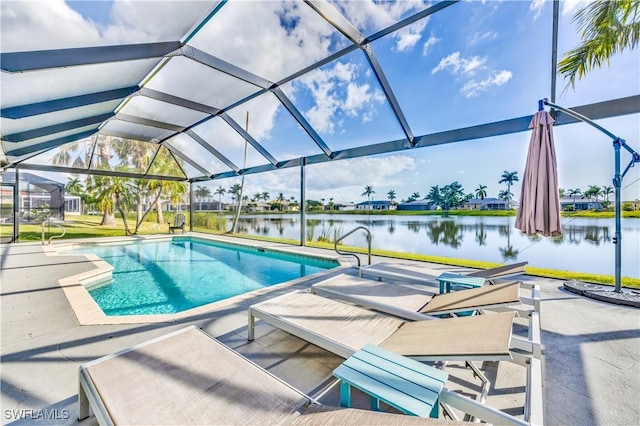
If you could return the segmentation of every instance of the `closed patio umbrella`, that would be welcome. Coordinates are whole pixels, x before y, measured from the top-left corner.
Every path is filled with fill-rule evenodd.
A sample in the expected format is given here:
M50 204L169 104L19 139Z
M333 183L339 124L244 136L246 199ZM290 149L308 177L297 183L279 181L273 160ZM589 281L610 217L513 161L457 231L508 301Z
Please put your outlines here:
M554 120L547 111L541 110L535 114L529 126L532 131L530 143L522 184L520 203L516 219L515 226L527 235L541 234L545 236L561 236L560 211L556 158L553 135L553 126Z

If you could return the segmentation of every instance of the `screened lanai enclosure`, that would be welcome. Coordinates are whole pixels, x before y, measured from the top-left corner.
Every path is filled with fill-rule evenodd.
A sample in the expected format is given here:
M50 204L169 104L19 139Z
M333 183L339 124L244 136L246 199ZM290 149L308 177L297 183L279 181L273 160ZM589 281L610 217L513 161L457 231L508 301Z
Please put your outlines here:
M37 12L37 2L2 1L1 108L3 172L17 173L33 171L199 183L293 168L300 169L299 204L305 203L305 166L464 142L465 149L478 140L525 132L541 97L560 103L594 120L640 113L637 61L633 70L614 62L611 74L624 68L620 81L609 79L610 86L584 94L580 90L561 92L566 83L555 73L559 55L578 42L571 16L562 2L513 2L423 1L375 2L315 1L235 1L47 2L51 13ZM556 111L556 126L578 122L574 117ZM484 46L485 56L474 53L474 46ZM515 73L515 63L527 62Z

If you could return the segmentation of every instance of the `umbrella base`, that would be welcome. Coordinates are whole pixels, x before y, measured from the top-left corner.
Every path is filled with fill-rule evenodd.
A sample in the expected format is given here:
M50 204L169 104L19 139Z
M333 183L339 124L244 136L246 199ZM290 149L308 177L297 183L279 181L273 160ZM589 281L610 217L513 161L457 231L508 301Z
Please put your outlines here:
M609 286L582 282L580 281L573 280L564 282L564 288L569 291L590 298L601 301L615 304L635 307L640 309L640 290L635 290L623 289L621 293L617 293L613 291L613 287Z

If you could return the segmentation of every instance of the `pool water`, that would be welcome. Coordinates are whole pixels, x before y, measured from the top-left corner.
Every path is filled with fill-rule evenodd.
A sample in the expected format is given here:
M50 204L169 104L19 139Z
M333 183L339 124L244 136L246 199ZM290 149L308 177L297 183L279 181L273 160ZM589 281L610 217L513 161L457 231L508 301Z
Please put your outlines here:
M203 241L180 237L169 241L139 242L114 245L92 245L72 250L76 254L94 253L114 267L112 280L87 288L90 294L107 316L128 315L167 314L179 312L315 273L338 266L336 261L267 251L261 252L255 248Z

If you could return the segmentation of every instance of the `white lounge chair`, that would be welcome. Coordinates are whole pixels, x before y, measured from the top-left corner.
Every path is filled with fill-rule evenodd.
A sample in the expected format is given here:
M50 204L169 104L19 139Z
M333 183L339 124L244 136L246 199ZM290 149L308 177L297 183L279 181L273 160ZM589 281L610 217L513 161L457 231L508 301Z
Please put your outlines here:
M255 340L255 318L347 359L367 344L373 344L390 351L420 361L445 361L449 360L468 361L513 361L527 368L527 379L525 412L527 421L532 424L541 424L542 414L542 396L541 361L533 355L533 347L529 344L521 344L512 338L512 326L514 313L506 312L478 316L409 322L303 291L296 291L279 296L251 306L248 311L248 340ZM453 405L457 408L463 406L463 411L483 420L483 408L491 411L494 415L503 416L497 423L521 424L521 421L505 414L463 397L457 402L458 396L451 392L442 401ZM529 355L522 355L521 350L529 351ZM499 417L491 417L494 422ZM511 351L511 347L520 351Z
M344 274L340 274L312 285L311 290L316 294L327 297L335 298L411 320L420 320L431 319L434 315L455 314L472 310L500 310L511 309L523 314L533 310L539 313L540 298L538 286L532 286L528 295L521 296L521 282L516 281L460 291L451 293L437 294L426 290L421 286L411 285L399 282L392 283L377 281Z
M122 424L133 425L168 424L225 424L298 425L327 424L336 425L385 424L450 425L449 421L318 405L316 401L196 328L192 326L82 365L79 374L79 420L89 417L91 407L100 425Z
M433 286L436 285L435 279L439 274L449 271L432 269L412 263L394 263L382 262L359 268L359 272L361 277L365 275L374 276L378 278L386 278L395 279ZM490 284L496 284L498 280L526 273L525 267L529 262L522 262L513 264L504 265L484 270L480 270L464 274L471 277L484 278L488 280Z
M524 365L537 349L534 342L512 335L514 312L505 312L478 316L409 322L393 317L303 291L294 291L251 306L248 311L249 319L248 339L253 341L255 334L255 317L338 355L347 358L366 344L370 343L400 354L422 361L458 360L463 361L494 361L509 360ZM520 351L516 352L509 350L512 346Z

